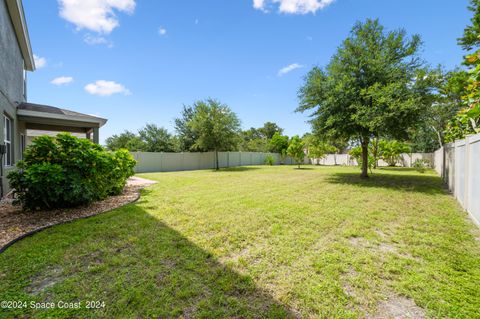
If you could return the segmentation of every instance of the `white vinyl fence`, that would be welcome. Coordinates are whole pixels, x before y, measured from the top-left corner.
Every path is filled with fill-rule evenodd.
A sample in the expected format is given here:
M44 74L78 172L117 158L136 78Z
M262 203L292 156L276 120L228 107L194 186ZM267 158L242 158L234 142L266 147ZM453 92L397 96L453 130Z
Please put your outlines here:
M215 152L205 152L203 153L197 152L177 153L131 152L137 163L135 170L136 173L149 172L156 172L179 171L191 170L214 169L216 165L215 156ZM281 163L281 155L274 153L244 152L219 152L219 168L255 165L263 165L265 162L265 158L269 155L273 156L277 165ZM293 164L293 160L288 157L284 160L284 164Z
M327 154L324 158L320 159L310 159L310 164L328 165L357 166L356 160L348 154ZM408 154L406 153L401 155L401 158L397 166L412 167L412 165L417 159L426 160L430 162L433 166L434 157L432 153L414 153ZM382 160L379 160L378 164L380 168L381 167L385 167L389 165Z
M457 140L456 142L448 144L434 153L434 166L436 171L440 174L450 190L461 205L472 217L476 223L480 225L480 134L468 136L465 140Z

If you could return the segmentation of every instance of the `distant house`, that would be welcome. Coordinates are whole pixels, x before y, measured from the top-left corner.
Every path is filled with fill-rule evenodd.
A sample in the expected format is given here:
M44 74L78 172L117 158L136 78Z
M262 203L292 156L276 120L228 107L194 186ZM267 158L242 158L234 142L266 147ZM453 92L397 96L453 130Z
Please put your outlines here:
M106 119L79 113L56 107L29 103L27 101L27 71L35 71L35 65L21 0L0 0L0 124L0 145L5 145L1 165L1 178L2 186L0 196L3 196L8 189L8 183L6 179L6 175L22 157L23 151L32 138L39 135L39 132L48 134L52 132L72 132L93 140L98 143L99 139L99 128L106 124Z

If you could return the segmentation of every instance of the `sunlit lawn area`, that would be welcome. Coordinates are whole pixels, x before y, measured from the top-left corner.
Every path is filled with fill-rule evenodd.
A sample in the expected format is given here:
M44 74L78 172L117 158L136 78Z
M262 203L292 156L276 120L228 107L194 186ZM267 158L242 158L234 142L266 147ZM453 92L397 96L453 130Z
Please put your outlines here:
M30 309L0 310L0 317L40 317L173 318L274 318L291 317L314 318L357 318L369 317L388 318L398 312L418 317L478 318L480 306L480 234L451 196L446 193L439 178L432 172L422 174L406 169L378 169L368 181L360 180L358 168L307 167L299 170L291 166L276 167L252 167L227 170L141 174L146 178L157 180L158 184L146 189L138 202L99 216L51 228L19 242L0 255L0 300L51 301L83 301L96 300L105 302L105 308L72 310L34 310Z

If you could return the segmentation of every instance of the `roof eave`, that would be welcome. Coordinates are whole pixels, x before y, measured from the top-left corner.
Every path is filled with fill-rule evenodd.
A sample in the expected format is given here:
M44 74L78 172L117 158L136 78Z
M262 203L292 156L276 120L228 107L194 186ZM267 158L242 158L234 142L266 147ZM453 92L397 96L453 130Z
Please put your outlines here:
M79 116L60 114L56 114L26 110L17 110L17 116L33 117L49 119L65 120L69 121L73 121L98 124L100 128L105 125L108 120L103 118L97 117L89 117Z
M35 71L35 65L29 37L27 25L21 0L6 0L7 7L13 24L16 35L24 61L26 70L31 71Z

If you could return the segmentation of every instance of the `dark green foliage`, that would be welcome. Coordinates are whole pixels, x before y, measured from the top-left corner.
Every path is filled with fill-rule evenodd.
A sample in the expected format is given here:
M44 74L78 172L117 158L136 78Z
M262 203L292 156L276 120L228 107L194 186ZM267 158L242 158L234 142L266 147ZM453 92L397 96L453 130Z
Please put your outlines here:
M155 124L146 124L146 126L139 131L139 135L140 139L144 142L145 146L143 151L150 152L175 152L175 145L173 137L165 128L156 126Z
M270 140L273 136L275 133L279 133L280 135L283 133L283 129L279 127L276 123L270 122L266 122L263 127L259 128L258 130L263 138Z
M458 41L460 45L461 45L463 49L468 51L480 46L480 0L471 0L470 3L469 10L473 12L473 16L471 19L471 25L467 26L464 31L464 35Z
M139 136L131 132L126 130L126 131L118 135L109 136L106 140L106 146L108 150L115 151L121 149L126 149L130 151L143 151L145 148L145 143L141 140Z
M24 159L17 164L18 169L9 173L8 178L16 196L18 203L28 210L49 209L76 206L103 199L110 195L120 194L124 188L127 178L134 174L133 169L136 163L127 150L122 149L112 153L86 139L80 139L66 133L60 133L57 137L41 136L35 139L25 152Z
M240 133L239 151L258 152L270 152L270 142L273 136L277 133L281 135L283 131L276 123L270 122L266 122L263 127L257 128L251 128Z
M108 150L115 151L121 149L126 149L130 151L153 152L174 152L180 150L179 141L177 137L171 135L165 128L152 124L146 124L146 126L139 130L137 134L127 131L118 135L114 135L106 139L106 146Z
M194 131L189 124L195 116L196 112L195 106L184 106L180 117L175 119L175 129L178 135L179 143L181 151L206 151L195 144L198 137L197 132Z

